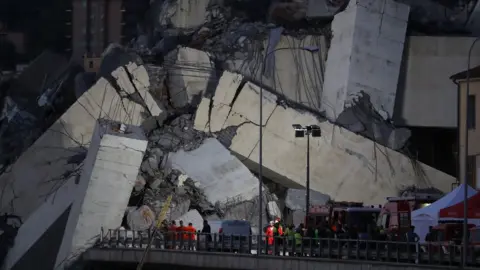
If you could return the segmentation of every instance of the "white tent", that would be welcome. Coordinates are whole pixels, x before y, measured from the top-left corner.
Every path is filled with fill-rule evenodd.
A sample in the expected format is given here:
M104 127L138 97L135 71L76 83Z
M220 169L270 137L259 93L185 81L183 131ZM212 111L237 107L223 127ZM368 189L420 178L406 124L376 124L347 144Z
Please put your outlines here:
M421 242L425 242L425 237L428 232L430 226L434 226L438 224L439 214L440 210L447 207L454 205L464 200L464 185L462 184L455 189L430 205L426 207L416 210L411 213L411 222L414 227L415 225L415 231L419 237ZM468 198L469 198L478 192L474 189L468 186Z

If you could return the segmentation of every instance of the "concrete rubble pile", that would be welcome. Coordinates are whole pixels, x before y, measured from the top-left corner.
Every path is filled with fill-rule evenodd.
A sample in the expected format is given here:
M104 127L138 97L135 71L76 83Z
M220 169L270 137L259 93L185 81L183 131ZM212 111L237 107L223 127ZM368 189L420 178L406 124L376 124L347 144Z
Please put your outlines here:
M405 36L409 7L389 0L351 1L333 20L331 25L305 26L304 18L323 17L305 8L310 2L278 3L252 11L252 1L221 1L157 0L152 3L151 13L156 20L149 26L155 35L140 35L128 49L113 44L105 51L97 82L80 96L77 100L0 178L4 193L1 199L2 211L17 214L25 220L25 231L34 224L45 228L64 213L68 217L69 239L62 242L63 248L57 261L92 244L86 239L102 226L110 230L121 226L142 230L153 225L169 195L174 195L166 219L190 221L200 230L202 219L247 219L258 232L259 196L262 196L262 224L276 217L298 224L305 213L306 138L294 138L292 124L321 126L322 137L310 139L312 203L322 204L330 199L380 204L389 196L394 196L412 186L448 191L455 178L419 162L400 152L411 133L405 129L396 129L390 121ZM260 124L263 128L263 195L258 193L259 131ZM116 189L110 180L119 177L118 197L102 197L94 187ZM26 242L12 248L24 253L36 238L30 235L21 239ZM88 211L91 207L108 216L109 220L92 221L97 214ZM112 153L121 154L118 158L129 166L114 165ZM110 181L104 185L96 181L97 172ZM99 208L93 205L96 200L110 207ZM259 103L263 104L263 119L259 119ZM300 29L288 29L291 22L300 25ZM326 11L331 16L341 8L333 8ZM113 148L112 152L99 151L102 147ZM7 259L12 266L19 256ZM382 27L371 27L369 23L379 24L383 21ZM96 183L93 188L81 181ZM61 192L62 200L53 200ZM376 47L369 46L375 37ZM260 86L264 91L260 101ZM121 124L128 125L126 133ZM103 166L104 155L109 155Z

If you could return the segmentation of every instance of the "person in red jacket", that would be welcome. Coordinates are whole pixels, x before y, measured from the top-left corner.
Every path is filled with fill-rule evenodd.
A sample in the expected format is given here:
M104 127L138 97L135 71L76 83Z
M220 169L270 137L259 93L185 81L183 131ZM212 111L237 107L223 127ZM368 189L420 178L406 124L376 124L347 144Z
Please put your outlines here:
M168 228L168 240L172 242L172 243L168 245L168 248L172 249L174 248L173 244L173 241L176 241L177 239L177 228L175 220L174 222L173 220Z
M267 243L269 246L272 246L274 242L274 236L275 232L274 223L273 221L270 221L270 223L266 230L266 237ZM272 252L271 247L269 247L268 254L272 254Z

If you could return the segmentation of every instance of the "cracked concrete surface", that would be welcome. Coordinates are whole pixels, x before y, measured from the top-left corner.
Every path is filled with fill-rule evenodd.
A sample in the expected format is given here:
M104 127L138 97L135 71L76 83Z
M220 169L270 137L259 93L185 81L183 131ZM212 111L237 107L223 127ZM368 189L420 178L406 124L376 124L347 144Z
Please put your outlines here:
M369 94L374 108L386 119L392 118L402 58L410 6L391 0L371 0L369 1L350 1L346 9L335 16L332 25L332 32L333 36L327 59L322 97L322 110L325 110L328 119L335 121L345 108L349 106L357 93L363 91Z
M444 173L408 158L404 155L321 119L310 113L278 105L276 96L264 90L263 105L263 123L264 127L263 150L263 162L265 176L289 188L302 188L305 182L306 139L295 138L291 125L295 123L303 125L317 124L321 127L323 136L319 138L312 138L310 142L311 164L311 188L319 192L327 194L336 200L359 201L375 204L383 203L386 196L396 196L400 190L409 185L416 185L420 187L435 187L443 191L448 191L455 179ZM194 128L201 131L218 133L231 127L238 127L232 137L229 149L234 153L252 170L258 170L258 148L259 102L258 87L248 81L238 93L234 82L230 88L228 83L220 83L216 91L220 97L237 95L232 105L212 102L207 98L203 99L197 111ZM358 192L358 190L368 190L368 192ZM216 113L221 109L223 114Z
M148 116L150 112L158 112L162 109L155 107L154 103L150 102L147 110L145 104L139 104L129 99L124 93L120 93L106 80L102 78L86 92L21 156L8 172L0 176L0 182L3 192L1 199L1 210L19 215L25 219L49 196L54 194L64 184L69 181L78 181L82 168L82 164L69 162L70 157L85 154L91 139L97 119L102 118L122 122L126 124L141 125L145 116ZM126 69L119 67L113 72L124 89L136 89L141 97L148 103L150 94L148 93L149 81L144 68L131 64ZM135 87L127 87L130 81L129 76L134 77ZM126 74L128 69L130 75Z

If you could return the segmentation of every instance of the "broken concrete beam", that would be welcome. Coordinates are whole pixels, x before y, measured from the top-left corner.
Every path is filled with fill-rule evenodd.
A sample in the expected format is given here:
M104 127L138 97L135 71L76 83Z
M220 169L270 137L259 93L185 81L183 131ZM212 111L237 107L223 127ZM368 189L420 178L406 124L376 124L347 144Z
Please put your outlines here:
M263 105L264 111L263 156L264 176L289 188L303 188L305 184L306 148L306 139L295 138L291 124L312 125L320 125L323 137L310 139L311 166L310 171L312 189L330 196L336 200L352 200L375 204L383 203L386 196L396 196L404 187L412 185L423 186L432 186L444 191L448 191L455 179L447 174L413 160L400 153L379 145L368 139L336 126L312 114L278 104L273 95L264 91ZM216 130L218 138L229 138L221 141L252 170L258 170L258 132L259 98L257 86L247 83L240 91L229 113L222 130ZM208 126L209 120L223 116L197 111L196 118L197 126ZM366 192L357 192L362 189Z
M135 63L131 62L128 64L123 66L112 72L112 75L115 79L119 87L127 94L130 99L143 105L147 111L153 118L148 119L145 121L153 121L159 124L163 123L167 116L166 110L162 104L155 99L149 91L150 83L147 71L144 66L137 66Z
M392 118L397 86L399 77L409 12L409 6L392 0L373 0L371 1L350 1L345 11L336 15L332 23L333 36L327 59L322 96L322 108L326 113L328 118L333 121L341 114L345 107L349 106L357 94L363 91L369 95L375 110L385 118Z
M268 214L271 219L280 218L282 218L282 212L279 207L276 201L271 201L267 203L267 210Z
M181 150L170 154L166 160L165 168L170 168L177 169L186 174L193 180L199 184L209 202L213 204L217 202L221 204L231 203L232 201L239 202L251 200L257 195L258 180L241 161L234 156L215 138L207 138L199 148L188 152Z
M126 208L139 171L140 165L147 147L148 142L140 127L130 125L125 127L125 130L119 129L120 123L101 119L96 126L83 167L82 174L79 181L78 193L83 195L74 201L56 262L56 266L67 265L76 259L82 252L95 244L98 233L98 228L108 229L116 229L121 225L124 214Z
M105 229L115 229L120 226L131 192L136 180L141 160L147 145L147 141L140 128L133 126L127 126L126 133L122 134L115 130L120 123L101 120L95 129L86 159L81 168L81 175L77 182L74 176L66 180L54 194L49 195L29 217L20 228L14 245L5 263L5 269L26 269L17 264L22 264L21 258L28 252L34 252L34 246L44 246L56 251L53 258L46 259L53 260L52 264L57 260L57 267L74 248L77 252L69 259L75 259L84 250L94 243L101 227ZM54 229L56 237L44 237ZM60 269L51 265L39 268L46 269Z
M168 67L167 73L168 79L168 88L170 100L175 108L179 108L184 107L193 102L195 103L194 97L198 97L197 103L198 102L202 93L207 90L208 83L211 78L214 68L209 56L207 53L191 48L184 47L170 53L167 57L168 61L165 63Z
M115 88L106 80L102 78L76 101L14 164L8 172L0 176L0 185L4 192L1 200L2 210L8 212L13 208L13 214L21 216L24 220L50 195L55 193L62 184L70 178L78 177L80 173L79 165L85 157L97 119L102 118L123 122L126 124L141 125L143 121L143 116L149 114L143 106L119 94ZM121 77L128 77L124 69L120 66ZM149 81L141 83L147 85ZM143 79L138 76L138 80Z

